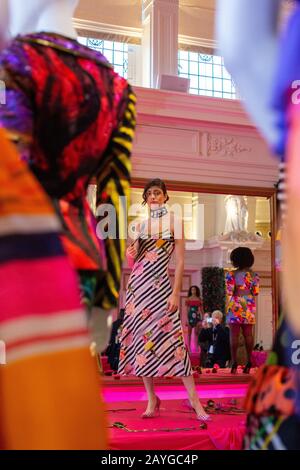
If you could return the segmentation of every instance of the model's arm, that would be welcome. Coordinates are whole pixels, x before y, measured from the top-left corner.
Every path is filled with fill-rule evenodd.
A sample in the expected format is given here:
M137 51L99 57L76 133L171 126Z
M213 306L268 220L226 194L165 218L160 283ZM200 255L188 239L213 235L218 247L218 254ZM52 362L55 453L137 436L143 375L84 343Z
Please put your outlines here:
M126 257L129 268L132 268L135 262L135 260L137 256L139 248L139 240L138 238L134 241L127 247L126 252ZM136 233L140 233L140 224L137 224L136 227Z
M167 309L168 312L172 312L176 311L179 306L179 300L181 288L182 280L184 269L184 239L183 224L182 220L177 219L173 219L172 227L175 238L175 251L176 263L174 284L172 293L168 300ZM176 230L174 230L175 223L176 225Z
M274 78L277 72L277 63L279 50L278 21L281 0L217 0L216 34L220 52L224 58L226 67L231 74L247 110L269 144L276 150L280 138L277 124L278 114L271 106Z

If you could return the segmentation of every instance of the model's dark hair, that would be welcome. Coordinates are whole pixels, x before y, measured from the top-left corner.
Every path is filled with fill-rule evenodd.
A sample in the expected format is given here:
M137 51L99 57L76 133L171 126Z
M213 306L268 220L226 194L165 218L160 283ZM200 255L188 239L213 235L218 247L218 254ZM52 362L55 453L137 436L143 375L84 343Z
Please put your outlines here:
M235 268L241 269L250 268L253 266L254 262L254 256L251 250L247 247L238 247L231 252L230 257L232 264Z
M200 296L200 290L198 286L194 285L190 287L188 292L188 296L189 298L192 294L192 289L195 288L196 290L196 294L199 298Z
M169 199L169 197L167 194L167 190L166 185L162 179L156 178L157 179L150 180L145 186L143 192L143 203L141 204L145 205L147 201L147 192L151 187L155 186L160 188L163 192L166 197L166 203Z

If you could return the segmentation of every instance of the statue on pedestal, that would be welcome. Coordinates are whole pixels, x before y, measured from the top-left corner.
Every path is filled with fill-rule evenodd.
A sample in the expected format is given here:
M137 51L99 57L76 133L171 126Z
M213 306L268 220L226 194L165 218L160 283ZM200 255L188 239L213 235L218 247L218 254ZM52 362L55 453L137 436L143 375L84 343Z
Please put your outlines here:
M225 229L223 234L219 238L223 241L247 242L252 241L260 241L260 237L255 234L248 231L248 219L249 215L248 211L247 196L231 195L227 195L224 201L226 212L226 216Z
M248 211L247 200L246 196L229 195L225 197L226 218L225 229L224 233L237 232L247 231L248 225Z

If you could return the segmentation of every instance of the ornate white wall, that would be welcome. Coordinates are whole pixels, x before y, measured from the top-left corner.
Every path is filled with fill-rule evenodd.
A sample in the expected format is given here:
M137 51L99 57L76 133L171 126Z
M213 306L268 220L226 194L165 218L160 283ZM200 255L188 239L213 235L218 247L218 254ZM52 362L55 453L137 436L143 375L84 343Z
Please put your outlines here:
M271 157L265 144L247 117L238 101L190 95L145 88L135 87L138 100L138 119L137 132L133 152L133 178L149 179L157 176L169 181L205 184L272 188L277 180L276 161ZM107 1L81 0L76 15L75 26L91 32L103 32L114 35L125 35L140 43L145 35L143 51L132 55L135 59L129 58L129 77L133 76L136 83L142 83L142 71L149 83L156 84L152 76L157 75L177 52L177 41L171 33L177 26L177 16L174 12L172 23L168 27L162 28L163 22L159 23L164 38L156 37L150 42L150 30L143 30L142 19L142 4L154 3L150 0L127 0L115 2ZM214 47L214 0L179 0L179 9L178 42L186 45ZM263 312L257 330L269 334L272 315L269 283L270 279L270 251L263 262L260 256L260 272L265 273L266 283L265 291L260 295L258 310ZM200 267L204 257L208 256L206 261L216 263L221 255L215 249L214 253L188 253L184 282L200 284ZM177 4L177 0L162 0L154 2L163 12L163 3L170 5ZM142 70L140 65L146 57L150 58ZM156 75L150 71L156 63ZM164 44L172 46L170 51L167 47L160 47ZM168 70L177 63L173 60ZM128 273L125 266L124 282ZM166 38L174 38L167 43ZM266 342L271 343L267 337Z
M138 119L137 132L133 152L133 179L159 177L166 180L186 183L190 182L202 184L228 185L267 188L272 188L277 180L277 163L270 154L263 140L251 124L238 101L203 97L159 90L135 87L138 101ZM262 248L256 251L256 263L254 267L262 275L262 290L257 302L258 320L256 331L256 340L263 340L265 348L270 348L273 334L272 317L271 276L271 255L270 244L266 242ZM185 277L181 300L184 319L184 298L190 283L200 284L202 266L226 266L226 253L221 248L206 245L202 251L186 252L185 263ZM202 195L208 199L203 201L207 207L212 201L212 195ZM125 266L124 283L129 274ZM172 277L174 270L174 260L170 272ZM121 299L124 301L124 291Z
M198 96L183 93L135 87L138 101L138 119L137 132L133 152L133 177L140 178L151 178L156 175L168 180L183 181L198 183L209 183L222 185L249 186L269 188L273 187L277 179L277 170L275 158L271 157L268 148L249 120L238 101Z

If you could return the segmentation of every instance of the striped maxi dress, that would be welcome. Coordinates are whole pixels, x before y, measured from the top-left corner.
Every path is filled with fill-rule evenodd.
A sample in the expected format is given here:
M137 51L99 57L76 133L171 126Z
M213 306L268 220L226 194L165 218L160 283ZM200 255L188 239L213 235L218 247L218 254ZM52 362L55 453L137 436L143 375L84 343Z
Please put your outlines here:
M188 376L192 373L190 360L184 342L180 318L178 310L173 313L167 313L167 301L172 291L170 280L168 274L168 267L171 256L174 250L175 242L173 235L167 230L156 237L140 236L138 254L128 282L126 295L125 314L121 338L119 369L120 375L131 375L152 377L161 376Z

